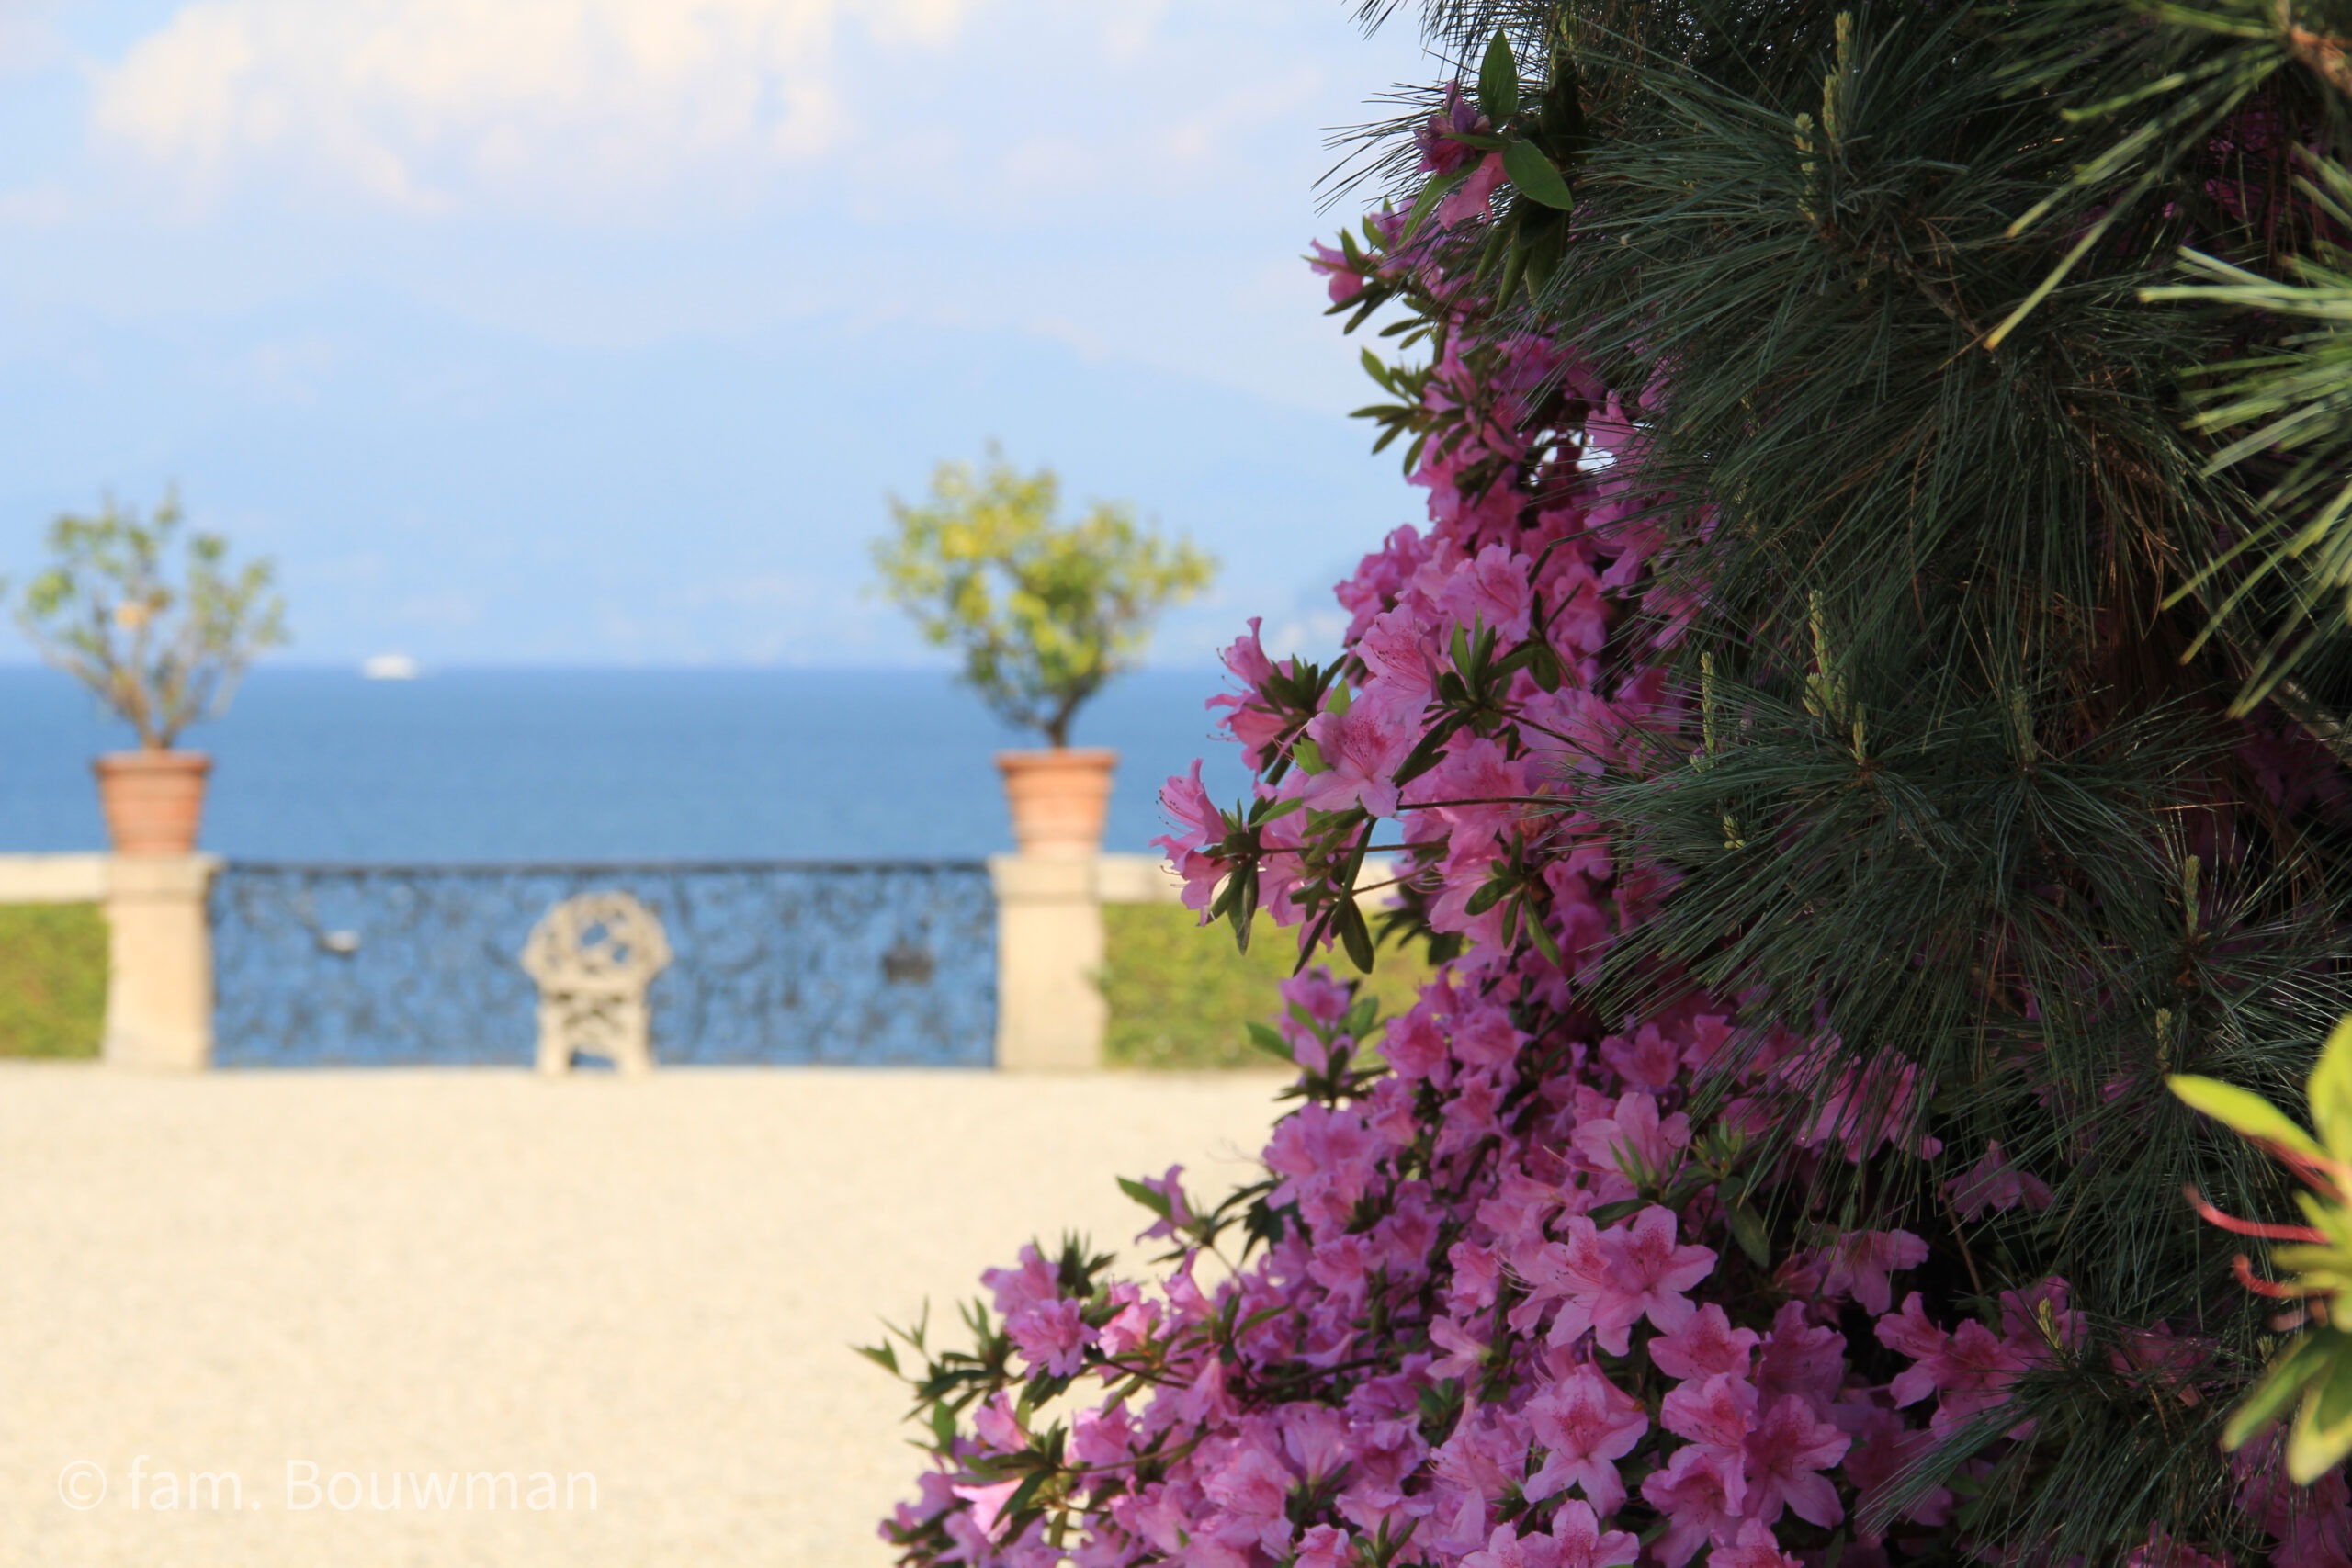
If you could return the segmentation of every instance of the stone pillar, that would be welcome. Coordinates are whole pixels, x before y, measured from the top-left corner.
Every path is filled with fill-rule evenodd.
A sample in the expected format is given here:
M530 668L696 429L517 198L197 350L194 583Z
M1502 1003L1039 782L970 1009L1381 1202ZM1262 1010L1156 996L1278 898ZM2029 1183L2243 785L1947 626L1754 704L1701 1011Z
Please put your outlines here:
M209 884L221 862L211 855L118 855L109 857L104 909L111 933L103 1058L109 1065L159 1070L199 1070L210 1066L212 1044L213 971L206 903Z
M1101 1067L1108 1007L1099 981L1104 960L1104 934L1095 859L999 855L989 861L998 902L998 976L996 1066L1007 1071L1089 1071Z

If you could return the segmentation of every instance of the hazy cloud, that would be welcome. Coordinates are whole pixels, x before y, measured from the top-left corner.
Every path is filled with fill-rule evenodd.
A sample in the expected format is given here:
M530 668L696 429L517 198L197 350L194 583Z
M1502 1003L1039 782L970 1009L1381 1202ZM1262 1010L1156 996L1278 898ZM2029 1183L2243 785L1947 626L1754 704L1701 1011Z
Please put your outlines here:
M834 75L838 45L850 28L882 46L940 46L954 36L972 0L195 0L98 73L92 115L101 140L173 173L198 200L245 176L292 175L345 193L425 211L448 208L474 196L590 205L630 198L704 167L753 175L828 152L845 136L848 115Z

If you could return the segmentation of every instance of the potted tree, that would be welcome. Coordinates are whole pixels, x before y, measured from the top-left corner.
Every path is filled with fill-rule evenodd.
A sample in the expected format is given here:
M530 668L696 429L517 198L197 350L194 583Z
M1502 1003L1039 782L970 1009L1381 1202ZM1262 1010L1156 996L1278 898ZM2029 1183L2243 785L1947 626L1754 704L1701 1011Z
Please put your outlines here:
M1078 710L1113 678L1134 666L1160 612L1200 592L1215 575L1215 559L1184 541L1165 542L1122 503L1095 502L1074 524L1058 522L1059 485L1051 469L1022 474L991 445L986 468L948 461L935 469L927 503L912 505L889 498L896 528L874 547L885 593L912 615L928 642L959 651L963 678L1002 719L1042 735L1047 748L998 754L1021 852L1053 857L1089 855L1099 851L1117 753L1109 749L1069 747L1071 725Z
M184 855L195 848L210 759L174 746L187 725L224 712L237 680L258 653L285 640L282 600L271 592L272 565L258 559L232 571L223 537L202 532L183 535L184 516L175 494L169 492L148 519L106 500L96 516L61 515L48 533L51 562L28 583L16 609L17 623L46 660L78 678L137 733L139 750L100 756L94 764L108 834L117 853Z

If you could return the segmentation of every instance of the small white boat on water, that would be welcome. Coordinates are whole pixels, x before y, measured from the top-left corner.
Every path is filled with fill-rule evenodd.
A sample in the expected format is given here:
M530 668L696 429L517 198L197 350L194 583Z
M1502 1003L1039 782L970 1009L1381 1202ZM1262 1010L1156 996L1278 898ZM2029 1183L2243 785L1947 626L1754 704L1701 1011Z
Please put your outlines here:
M359 671L365 679L375 681L405 681L417 679L422 671L416 659L403 653L384 653L368 657L362 661Z

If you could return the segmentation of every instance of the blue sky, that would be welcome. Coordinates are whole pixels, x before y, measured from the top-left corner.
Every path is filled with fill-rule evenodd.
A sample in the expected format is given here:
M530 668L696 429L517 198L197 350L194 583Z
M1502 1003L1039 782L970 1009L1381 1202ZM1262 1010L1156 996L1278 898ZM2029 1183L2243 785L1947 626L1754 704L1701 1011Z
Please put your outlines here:
M1342 0L0 0L0 572L23 573L50 515L114 494L145 502L176 479L196 519L279 561L303 661L403 650L429 663L893 664L924 659L896 615L866 593L866 542L941 457L977 457L992 435L1020 462L1053 462L1076 495L1124 497L1224 558L1218 593L1163 630L1161 662L1201 662L1251 614L1311 646L1331 640L1328 586L1419 502L1347 413L1370 389L1298 254L1341 217L1317 209L1329 130L1363 120L1392 85L1433 75L1408 26L1364 39Z

